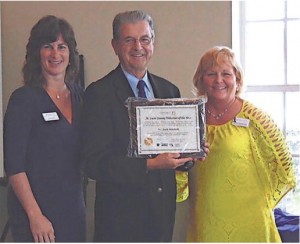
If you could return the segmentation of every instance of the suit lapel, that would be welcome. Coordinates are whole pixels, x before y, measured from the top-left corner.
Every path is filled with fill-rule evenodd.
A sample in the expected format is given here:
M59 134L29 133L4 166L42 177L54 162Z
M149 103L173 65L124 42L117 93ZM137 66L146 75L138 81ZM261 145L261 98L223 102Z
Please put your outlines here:
M159 85L159 81L156 80L151 73L148 72L148 76L153 90L154 96L156 98L160 98L162 96L162 92Z
M117 96L120 100L120 102L124 104L128 97L133 97L135 96L130 86L128 81L125 76L122 70L120 64L115 70L114 76L112 80L113 86Z

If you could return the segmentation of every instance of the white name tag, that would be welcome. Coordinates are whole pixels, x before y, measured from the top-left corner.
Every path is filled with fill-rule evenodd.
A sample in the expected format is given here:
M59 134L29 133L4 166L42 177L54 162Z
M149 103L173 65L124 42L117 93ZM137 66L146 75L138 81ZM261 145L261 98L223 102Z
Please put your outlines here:
M47 113L42 113L43 117L45 121L54 121L59 120L58 114L55 112L51 112Z
M236 126L249 127L250 120L248 119L235 117L233 122L232 124Z

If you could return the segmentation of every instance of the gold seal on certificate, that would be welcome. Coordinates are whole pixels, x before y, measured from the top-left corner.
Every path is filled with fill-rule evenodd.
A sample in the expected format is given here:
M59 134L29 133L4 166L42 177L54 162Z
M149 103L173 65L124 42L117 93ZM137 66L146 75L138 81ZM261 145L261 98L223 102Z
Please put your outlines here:
M205 141L205 110L204 106L206 101L206 97L199 97L191 99L183 98L161 99L157 99L129 98L127 101L130 124L130 143L128 151L128 156L133 157L142 157L149 158L161 153L174 152L179 152L184 157L190 156L197 157L201 157L206 156L202 146Z
M144 141L144 142L146 146L150 146L153 145L153 139L149 137L146 137Z

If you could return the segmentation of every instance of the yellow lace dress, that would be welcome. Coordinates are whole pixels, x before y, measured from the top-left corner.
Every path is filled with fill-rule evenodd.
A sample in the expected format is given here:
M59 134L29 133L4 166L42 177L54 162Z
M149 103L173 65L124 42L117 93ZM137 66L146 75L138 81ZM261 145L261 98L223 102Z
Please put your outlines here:
M281 242L274 220L273 210L276 205L287 192L295 186L295 181L292 163L292 159L282 134L271 119L264 113L245 100L242 110L236 117L250 119L249 127L237 126L233 125L231 120L225 124L216 126L208 124L206 137L210 145L210 153L205 161L197 163L189 173L189 189L187 189L187 179L186 174L182 173L177 174L178 190L178 201L186 200L189 190L190 213L187 237L187 242Z

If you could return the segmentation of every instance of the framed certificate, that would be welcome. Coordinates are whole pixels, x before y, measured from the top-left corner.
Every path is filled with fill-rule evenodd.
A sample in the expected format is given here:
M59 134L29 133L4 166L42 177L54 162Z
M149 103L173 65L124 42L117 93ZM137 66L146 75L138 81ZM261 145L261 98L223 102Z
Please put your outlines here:
M130 123L130 143L128 151L128 156L133 157L143 157L148 158L156 156L158 154L171 152L179 152L183 158L191 156L196 157L202 157L206 155L203 149L203 144L205 141L205 107L206 97L197 97L199 98L189 99L180 98L174 99L152 99L150 100L138 98L130 98L127 100Z

